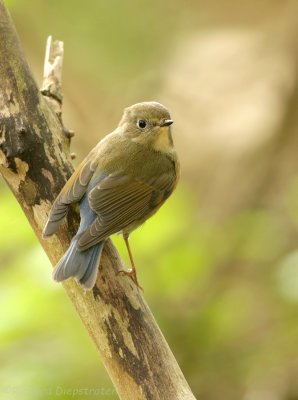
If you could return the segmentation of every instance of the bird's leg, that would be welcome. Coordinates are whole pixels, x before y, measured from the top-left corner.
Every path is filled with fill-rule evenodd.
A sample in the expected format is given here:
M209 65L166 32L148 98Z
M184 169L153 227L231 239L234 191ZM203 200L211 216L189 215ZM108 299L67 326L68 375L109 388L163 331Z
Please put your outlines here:
M132 254L130 247L128 237L129 239L129 234L125 234L127 233L123 234L123 238L125 242L128 253L130 259L131 265L131 270L127 271L124 270L118 271L130 277L138 287L142 289L142 288L139 284L137 279L136 270Z

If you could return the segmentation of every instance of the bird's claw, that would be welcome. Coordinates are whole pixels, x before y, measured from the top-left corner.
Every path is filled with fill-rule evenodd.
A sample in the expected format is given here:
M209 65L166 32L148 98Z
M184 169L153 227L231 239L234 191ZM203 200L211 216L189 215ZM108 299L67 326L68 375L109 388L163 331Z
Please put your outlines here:
M118 274L122 274L131 278L134 283L135 283L137 287L143 291L142 285L141 287L138 282L135 268L133 268L129 270L120 270L119 269Z

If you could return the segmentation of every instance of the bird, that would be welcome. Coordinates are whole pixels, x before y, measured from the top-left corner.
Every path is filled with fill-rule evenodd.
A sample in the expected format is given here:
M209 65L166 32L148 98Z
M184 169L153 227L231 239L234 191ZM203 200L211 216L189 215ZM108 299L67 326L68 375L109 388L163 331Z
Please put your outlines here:
M55 267L53 273L53 279L59 283L72 277L86 290L92 289L96 282L101 256L105 241L113 234L120 233L125 241L132 269L123 272L139 286L136 273L136 269L129 243L129 234L140 226L158 210L173 192L179 179L180 171L180 165L173 141L171 127L173 121L167 108L158 102L150 101L135 104L124 109L122 117L116 129L111 133L107 135L96 145L79 165L64 186L54 202L43 231L43 238L45 239L56 233L70 206L74 203L79 203L80 211L80 224L77 232L72 239L68 249Z

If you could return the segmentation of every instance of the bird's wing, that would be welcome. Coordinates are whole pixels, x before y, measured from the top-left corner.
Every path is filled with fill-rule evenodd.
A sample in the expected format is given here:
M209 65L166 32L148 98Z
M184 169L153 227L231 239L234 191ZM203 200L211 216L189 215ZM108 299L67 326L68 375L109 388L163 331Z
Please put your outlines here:
M98 216L82 235L78 243L78 249L83 251L114 233L119 232L135 222L143 221L157 210L172 192L175 186L175 178L166 173L147 181L130 177L126 175L115 173L104 178L89 194L89 203L91 208L96 212Z
M98 163L98 162L92 151L82 162L76 169L63 188L53 204L52 208L49 215L48 220L45 227L43 231L43 237L47 237L55 233L64 217L66 216L69 204L79 201L85 193L88 185L93 175Z

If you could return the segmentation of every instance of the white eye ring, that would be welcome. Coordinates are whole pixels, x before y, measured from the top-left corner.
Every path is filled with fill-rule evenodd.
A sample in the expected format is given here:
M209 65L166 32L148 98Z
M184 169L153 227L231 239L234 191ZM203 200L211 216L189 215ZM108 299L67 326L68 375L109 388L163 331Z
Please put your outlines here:
M146 121L141 119L137 121L137 125L140 129L144 129L147 125Z

